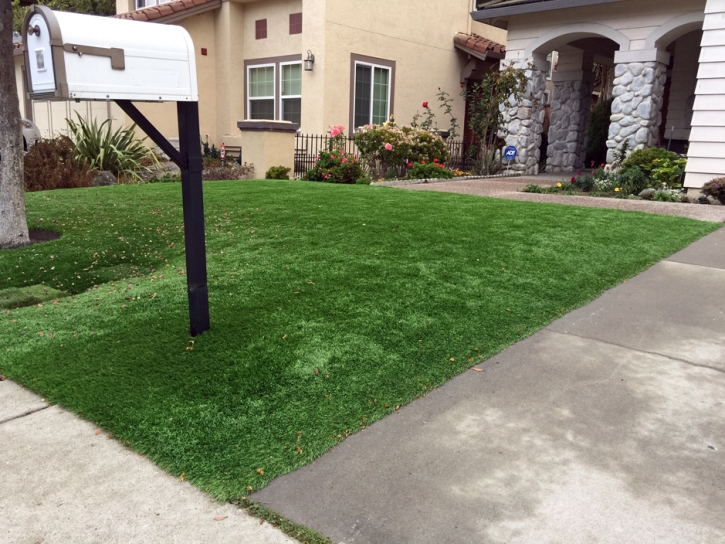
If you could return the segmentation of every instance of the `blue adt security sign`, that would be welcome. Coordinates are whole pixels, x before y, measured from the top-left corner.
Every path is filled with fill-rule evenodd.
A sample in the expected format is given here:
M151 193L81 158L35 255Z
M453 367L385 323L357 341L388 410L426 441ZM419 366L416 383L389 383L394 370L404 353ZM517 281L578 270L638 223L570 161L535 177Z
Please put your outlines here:
M509 146L505 148L504 153L504 158L508 161L512 161L517 158L518 153L517 148L514 146Z

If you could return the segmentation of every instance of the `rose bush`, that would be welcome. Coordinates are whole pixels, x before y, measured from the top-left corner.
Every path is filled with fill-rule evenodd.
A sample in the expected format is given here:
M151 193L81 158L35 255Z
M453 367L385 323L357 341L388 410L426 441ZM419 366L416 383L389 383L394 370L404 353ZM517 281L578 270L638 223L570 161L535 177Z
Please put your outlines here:
M330 128L330 134L331 138L328 150L320 152L314 166L305 175L303 179L313 181L348 184L355 184L363 175L363 170L358 158L345 150L344 126L337 125Z

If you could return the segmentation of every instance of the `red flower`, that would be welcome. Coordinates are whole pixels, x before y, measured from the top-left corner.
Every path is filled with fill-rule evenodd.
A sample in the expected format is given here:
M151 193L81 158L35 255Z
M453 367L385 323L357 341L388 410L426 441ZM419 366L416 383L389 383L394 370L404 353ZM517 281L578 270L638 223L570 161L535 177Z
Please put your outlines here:
M413 164L409 162L408 164L407 162L407 167L410 168L412 168Z
M426 164L425 161L426 160L421 160L421 164L424 164L422 165Z
M426 100L424 103L423 101L422 107L424 108L428 108L428 103Z
M571 183L574 184L575 184L577 180L576 181L576 177L572 177L571 179Z
M442 164L437 165L439 166L439 168L443 169L444 167L444 165Z
M600 166L600 168L604 168L605 164L606 163L601 163Z
M437 164L439 162L437 158L436 159L435 157L433 162Z

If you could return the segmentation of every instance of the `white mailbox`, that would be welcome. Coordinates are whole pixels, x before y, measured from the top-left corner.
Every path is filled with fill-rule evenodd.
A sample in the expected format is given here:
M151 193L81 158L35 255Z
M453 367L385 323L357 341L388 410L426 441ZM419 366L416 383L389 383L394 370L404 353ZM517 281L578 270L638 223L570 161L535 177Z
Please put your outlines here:
M198 93L193 42L185 29L176 25L165 25L53 11L46 7L34 5L26 15L23 32L29 95L31 99L165 101L198 101Z

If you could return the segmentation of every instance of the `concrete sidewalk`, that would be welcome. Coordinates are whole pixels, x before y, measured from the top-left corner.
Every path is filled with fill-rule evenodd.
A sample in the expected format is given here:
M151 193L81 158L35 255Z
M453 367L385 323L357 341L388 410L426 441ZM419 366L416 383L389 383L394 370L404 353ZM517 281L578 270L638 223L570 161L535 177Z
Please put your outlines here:
M199 490L168 475L145 458L128 450L87 422L56 406L48 406L40 397L9 381L0 381L0 543L17 544L121 543L210 543L291 544L295 542L276 529L232 505L215 502Z
M275 481L250 497L293 520L344 544L523 543L723 543L725 534L725 229L721 229L521 342L467 372L346 441L316 461Z

